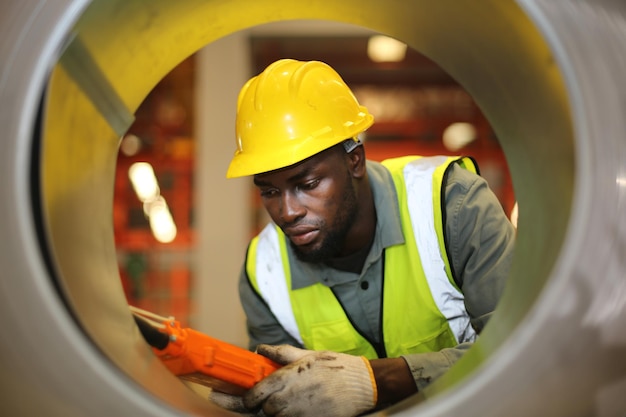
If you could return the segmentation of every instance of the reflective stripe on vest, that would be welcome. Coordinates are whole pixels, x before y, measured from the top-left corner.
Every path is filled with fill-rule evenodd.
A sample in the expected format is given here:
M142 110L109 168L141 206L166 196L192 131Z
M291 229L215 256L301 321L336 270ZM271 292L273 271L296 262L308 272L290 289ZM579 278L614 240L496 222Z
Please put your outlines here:
M268 224L257 237L252 240L247 261L248 274L255 289L262 297L269 306L272 312L285 330L301 344L303 344L291 306L289 291L291 287L291 274L285 274L283 259L287 259L286 250L284 244L284 235L279 236L277 227L273 224Z
M464 304L463 296L445 270L449 269L443 243L443 228L441 224L441 184L444 171L456 159L441 157L415 158L397 158L384 162L394 178L400 204L403 229L408 244L392 246L386 250L383 314L383 333L388 356L439 349L475 339ZM284 329L304 346L310 349L327 349L376 357L374 348L349 325L349 321L330 289L320 283L292 292L285 237L275 225L268 225L252 243L249 252L247 268L251 283L266 302ZM408 271L413 281L404 280ZM325 306L324 312L314 306Z
M410 161L403 166L402 177L407 196L408 213L423 270L436 306L446 319L458 343L475 340L476 334L471 325L469 316L465 308L463 293L458 289L450 272L450 268L443 240L443 224L441 214L441 200L442 186L440 181L433 181L437 178L442 178L445 171L451 163L457 161L457 158L437 156L417 159L409 157ZM468 169L477 170L468 158L461 160L461 165ZM403 157L384 164L393 171L392 164L403 163ZM396 181L397 188L401 187ZM437 188L432 188L435 183Z

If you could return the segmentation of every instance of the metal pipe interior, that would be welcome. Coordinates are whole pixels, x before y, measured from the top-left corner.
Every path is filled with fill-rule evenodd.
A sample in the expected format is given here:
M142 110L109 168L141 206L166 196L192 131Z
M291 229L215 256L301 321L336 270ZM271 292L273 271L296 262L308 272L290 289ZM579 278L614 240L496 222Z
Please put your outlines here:
M428 401L414 397L388 411L400 415L526 416L531 415L572 416L603 415L626 410L626 400L617 394L626 390L626 316L623 254L626 235L624 177L625 87L620 82L626 54L626 5L617 1L518 0L474 2L466 0L384 2L379 0L320 1L313 4L276 0L203 1L69 0L55 2L15 0L2 6L0 56L5 64L0 75L1 122L7 129L3 140L1 188L8 202L0 208L2 231L0 263L7 274L0 284L3 314L9 324L1 339L2 387L7 386L8 409L16 415L46 411L50 415L133 415L138 416L227 415L187 389L155 360L139 334L128 311L118 275L111 221L114 170L119 138L129 126L136 108L161 78L186 57L220 37L272 20L323 19L359 25L399 38L436 61L471 93L493 125L506 154L520 207L518 247L510 280L500 310L469 354L427 392ZM37 397L37 401L21 401L25 394Z

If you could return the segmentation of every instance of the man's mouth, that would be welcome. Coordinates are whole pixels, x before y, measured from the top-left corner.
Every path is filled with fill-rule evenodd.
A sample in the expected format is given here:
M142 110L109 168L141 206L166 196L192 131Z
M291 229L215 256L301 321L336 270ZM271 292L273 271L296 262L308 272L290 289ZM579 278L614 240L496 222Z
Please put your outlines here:
M286 234L294 245L299 246L304 246L309 244L313 242L319 233L319 229L301 228L295 228L293 229L284 230Z

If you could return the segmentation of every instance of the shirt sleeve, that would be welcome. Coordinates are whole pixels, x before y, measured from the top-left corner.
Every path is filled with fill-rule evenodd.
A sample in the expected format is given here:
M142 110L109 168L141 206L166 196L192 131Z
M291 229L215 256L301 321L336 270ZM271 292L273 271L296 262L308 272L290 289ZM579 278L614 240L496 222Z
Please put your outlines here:
M273 345L286 344L292 345L298 347L303 347L290 335L289 335L279 323L263 299L256 293L249 280L246 272L245 263L241 270L239 281L239 292L240 300L246 316L246 326L249 339L249 349L254 351L259 344L269 344Z
M515 229L508 219L497 198L483 178L454 164L449 173L445 191L446 222L445 227L448 253L455 277L460 286L465 298L465 305L472 324L477 333L481 332L494 312L506 284L513 255L515 239ZM437 352L403 355L414 377L418 390L422 389L444 373L471 347L471 343L464 343L454 348L446 349Z

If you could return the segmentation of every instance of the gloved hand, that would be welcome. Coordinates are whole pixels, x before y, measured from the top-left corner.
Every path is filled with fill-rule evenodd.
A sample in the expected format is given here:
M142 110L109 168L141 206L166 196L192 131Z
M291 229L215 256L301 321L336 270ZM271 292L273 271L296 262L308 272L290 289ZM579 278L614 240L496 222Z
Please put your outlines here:
M252 412L245 407L243 403L243 398L239 396L224 393L217 391L212 390L209 394L209 400L215 404L229 411L241 414L242 416L249 417L265 417L265 416L261 409L259 412Z
M287 345L273 346L260 344L257 349L258 353L284 366L259 382L244 395L243 402L248 410L260 410L268 416L293 417L323 416L334 417L354 417L375 407L377 400L377 387L369 361L364 357L326 351L317 351L305 350Z

